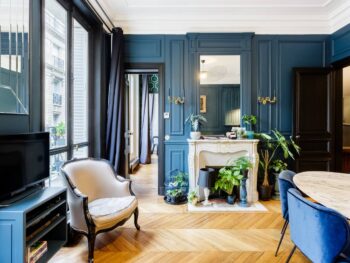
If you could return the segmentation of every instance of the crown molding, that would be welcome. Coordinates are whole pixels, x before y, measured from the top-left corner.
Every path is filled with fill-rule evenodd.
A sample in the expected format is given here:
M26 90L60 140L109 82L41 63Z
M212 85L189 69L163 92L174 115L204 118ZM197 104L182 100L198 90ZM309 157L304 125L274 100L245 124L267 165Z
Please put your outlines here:
M213 0L170 0L166 1L156 0L124 0L120 1L106 0L100 0L99 2L112 20L115 26L122 27L125 34L185 34L189 32L205 32L209 33L228 32L253 32L257 34L330 34L350 23L350 1L346 0L292 0L288 1L272 0L264 0L264 5L261 4L261 0L238 0L233 3L229 0L216 0L213 5Z

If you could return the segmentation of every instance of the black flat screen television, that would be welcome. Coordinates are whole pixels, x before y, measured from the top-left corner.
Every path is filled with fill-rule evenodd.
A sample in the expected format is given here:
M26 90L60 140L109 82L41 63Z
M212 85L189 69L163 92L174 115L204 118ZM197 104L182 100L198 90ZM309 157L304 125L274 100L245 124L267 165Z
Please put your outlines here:
M16 194L24 191L30 187L38 184L49 177L49 133L45 132L39 133L20 134L12 135L0 135L0 200L4 200Z

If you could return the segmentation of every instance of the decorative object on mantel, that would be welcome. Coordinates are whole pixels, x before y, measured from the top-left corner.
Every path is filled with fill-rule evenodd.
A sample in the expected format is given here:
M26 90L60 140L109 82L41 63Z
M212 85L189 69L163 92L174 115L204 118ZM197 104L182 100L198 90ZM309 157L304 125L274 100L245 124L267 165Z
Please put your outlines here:
M294 161L294 155L292 151L294 151L299 155L300 147L290 138L289 142L278 130L272 130L272 134L274 138L267 134L263 133L258 134L258 136L261 140L262 144L260 150L260 164L264 171L264 177L262 185L259 186L260 199L266 201L271 199L271 195L272 187L269 182L269 171L272 167L271 166L274 160L279 160L276 157L278 151L282 151L284 159L292 158Z
M186 195L188 183L188 177L186 173L179 171L177 171L176 175L172 176L168 184L166 184L166 194L164 198L165 202L169 204L177 205L179 204L183 204L187 202L187 197Z
M184 104L185 101L185 97L173 96L168 96L168 102L171 103L178 105L183 104Z
M191 124L192 130L190 134L191 139L198 140L200 139L201 135L200 131L199 131L201 123L207 122L206 118L203 116L199 114L197 115L191 114L186 120L185 122Z
M257 121L257 117L254 115L243 115L242 118L243 123L246 125L246 134L248 139L254 139L254 133L253 126L256 125Z
M259 95L258 100L258 102L264 105L269 104L273 104L277 102L277 99L275 95L273 98L269 97L260 97Z
M193 206L197 205L199 197L198 199L198 197L197 190L191 190L190 192L189 190L188 197L187 197L189 204L190 202Z
M209 205L212 204L208 201L210 192L210 186L211 188L213 184L214 186L215 176L215 169L211 168L201 168L199 172L198 182L198 186L204 188L205 202L204 200L203 205Z
M272 162L270 166L273 172L274 178L274 195L271 197L275 200L280 200L280 196L279 187L278 181L279 175L282 171L287 169L287 163L286 163L279 159L277 159Z
M200 106L200 113L205 113L207 112L206 99L206 95L200 95L200 104L199 102Z
M249 158L244 156L245 157L241 157L236 160L234 165L238 167L242 175L240 186L240 201L239 205L242 207L248 207L249 205L247 201L247 197L246 182L248 178L248 173L249 171L253 166Z

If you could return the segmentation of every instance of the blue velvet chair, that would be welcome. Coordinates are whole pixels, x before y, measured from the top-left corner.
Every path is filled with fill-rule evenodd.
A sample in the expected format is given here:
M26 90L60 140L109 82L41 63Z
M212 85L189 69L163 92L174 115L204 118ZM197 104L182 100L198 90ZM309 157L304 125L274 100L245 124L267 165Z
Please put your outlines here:
M302 197L299 191L295 189L289 189L288 194L289 220L290 226L291 239L295 245L292 250L286 262L288 263L297 247L298 249L313 262L323 263L338 262L350 262L350 228L346 218L334 210L312 202Z
M295 184L293 182L293 178L296 173L292 171L288 170L284 170L279 174L278 185L279 183L280 198L282 213L282 217L284 218L285 222L282 229L280 238L275 254L276 257L277 255L280 247L284 237L286 230L288 226L288 210L287 193L290 188L296 188Z

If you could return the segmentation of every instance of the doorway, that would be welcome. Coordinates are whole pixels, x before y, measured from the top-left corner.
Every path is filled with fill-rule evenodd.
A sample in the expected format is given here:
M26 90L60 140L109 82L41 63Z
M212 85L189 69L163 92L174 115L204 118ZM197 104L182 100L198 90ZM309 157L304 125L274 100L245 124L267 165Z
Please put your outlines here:
M127 65L125 73L126 89L126 108L127 116L126 131L127 158L128 176L133 182L133 190L137 196L154 196L161 194L162 186L164 182L162 175L162 136L163 132L161 114L163 106L162 91L162 72L158 66L145 65L140 66L134 65Z
M342 106L343 104L342 115L342 171L345 173L350 173L350 66L349 66L342 68L342 76L343 74L342 83L342 95L343 101Z

